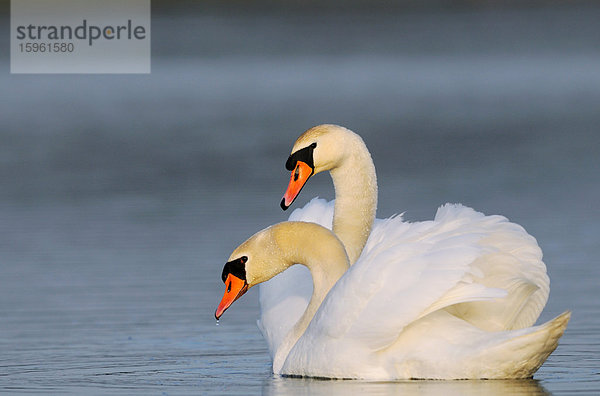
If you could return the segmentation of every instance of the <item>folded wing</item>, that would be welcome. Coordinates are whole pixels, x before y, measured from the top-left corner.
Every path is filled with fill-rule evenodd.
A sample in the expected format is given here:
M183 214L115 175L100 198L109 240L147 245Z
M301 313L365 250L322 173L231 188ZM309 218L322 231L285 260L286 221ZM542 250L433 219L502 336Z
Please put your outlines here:
M312 342L326 343L359 344L371 350L380 350L392 344L406 326L428 314L442 309L484 330L497 331L527 327L534 323L546 302L549 287L544 264L541 260L541 252L534 239L519 226L500 216L486 216L462 205L445 205L438 210L434 221L414 223L403 222L401 217L377 220L366 246L360 258L337 283L324 301L303 337Z

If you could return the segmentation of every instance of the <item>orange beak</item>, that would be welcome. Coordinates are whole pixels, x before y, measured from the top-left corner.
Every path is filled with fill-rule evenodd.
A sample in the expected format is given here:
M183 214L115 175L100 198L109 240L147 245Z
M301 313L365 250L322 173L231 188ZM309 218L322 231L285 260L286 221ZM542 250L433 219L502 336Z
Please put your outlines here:
M238 299L247 291L249 287L246 281L238 278L230 273L227 277L225 283L226 287L226 291L215 313L215 318L218 320L226 310L230 307L232 303Z
M289 184L280 204L282 209L285 210L291 205L299 194L306 182L313 173L314 172L313 168L304 162L298 160L296 166L292 172Z

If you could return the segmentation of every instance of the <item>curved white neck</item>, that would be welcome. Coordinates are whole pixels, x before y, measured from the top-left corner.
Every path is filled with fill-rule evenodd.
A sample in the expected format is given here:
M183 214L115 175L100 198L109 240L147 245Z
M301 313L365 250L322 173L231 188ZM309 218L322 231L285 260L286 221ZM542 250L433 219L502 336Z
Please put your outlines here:
M375 168L370 155L363 141L357 135L353 134L357 138L349 139L346 150L346 154L338 166L330 170L335 190L335 200L333 224L333 231L345 246L351 265L357 261L369 237L376 214L377 202L377 184Z
M304 265L310 270L313 281L313 293L310 301L305 311L298 321L286 336L276 351L273 358L273 373L279 373L291 349L303 334L329 291L349 267L347 255L345 250L339 239L328 230L313 223L299 223L289 223L295 226L293 238L286 238L285 243L278 239L278 244L284 257L281 272L297 262Z

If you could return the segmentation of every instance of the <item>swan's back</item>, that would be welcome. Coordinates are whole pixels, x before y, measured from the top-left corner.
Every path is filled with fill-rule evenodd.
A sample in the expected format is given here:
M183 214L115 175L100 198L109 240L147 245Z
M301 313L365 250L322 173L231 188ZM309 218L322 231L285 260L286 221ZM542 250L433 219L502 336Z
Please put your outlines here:
M479 301L457 304L447 308L449 312L472 323L483 330L496 331L519 329L531 326L535 323L547 301L549 293L549 279L546 272L546 267L542 260L542 252L535 239L524 230L520 225L510 222L503 216L487 216L461 205L447 204L438 209L434 222L450 224L457 221L462 225L456 228L456 233L481 233L482 237L477 243L484 248L484 254L478 257L471 265L479 273L473 277L475 282L490 288L498 288L507 291L507 297L490 301Z
M462 205L443 205L432 221L409 223L398 217L375 221L372 232L360 258L335 285L315 319L322 315L324 329L337 337L350 333L363 338L375 349L384 348L395 340L404 327L432 312L443 309L485 331L498 331L516 329L515 323L530 325L534 323L545 303L548 293L548 280L537 243L521 227L510 222L502 216L486 216ZM538 290L542 290L541 298L532 298ZM527 285L528 290L522 292L522 284Z
M504 342L508 347L510 336L501 330L521 329L526 335L544 307L548 296L549 282L537 243L524 229L501 216L486 216L462 205L443 205L433 221L406 223L399 217L375 221L373 230L359 260L351 267L331 290L307 329L290 353L282 372L310 374L308 360L335 356L342 370L344 361L361 355L365 366L381 370L382 363L368 360L374 356L386 356L393 351L401 356L413 346L420 348L433 343L423 335L430 327L424 321L435 321L436 333L431 336L442 340L445 333L450 338L448 344L464 342L469 346L475 334L481 339L479 349ZM312 290L310 273L300 266L295 266L261 286L261 315L259 326L267 339L272 354L307 306ZM290 220L313 221L330 228L334 204L314 198L310 203L290 216ZM384 372L359 372L361 378L387 378ZM540 362L555 348L554 344L536 353ZM406 342L410 329L418 336L399 350L398 343ZM556 341L565 328L559 326L553 336ZM403 376L402 372L391 370L388 378ZM465 354L483 352L465 347ZM399 356L392 356L390 362L396 362ZM319 372L323 367L311 367ZM446 353L456 354L456 349Z

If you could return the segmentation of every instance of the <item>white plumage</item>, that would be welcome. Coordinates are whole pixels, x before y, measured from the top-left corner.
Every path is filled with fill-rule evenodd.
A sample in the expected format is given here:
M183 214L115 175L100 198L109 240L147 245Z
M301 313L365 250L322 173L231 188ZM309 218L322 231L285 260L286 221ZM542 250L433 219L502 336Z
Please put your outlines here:
M542 326L530 327L540 314L548 296L549 282L537 243L524 229L500 216L486 216L464 206L447 204L439 208L434 220L415 223L404 222L400 216L383 220L377 219L361 256L330 291L305 332L292 349L282 367L274 367L275 373L314 376L375 379L438 378L518 378L531 376L555 348L569 317L568 313ZM273 355L280 342L306 310L312 291L312 282L309 271L297 264L260 286L261 316L258 323ZM294 211L288 220L314 222L331 229L334 203L315 198L303 208Z
M439 208L432 221L408 223L399 216L382 220L374 219L377 197L376 175L370 156L360 137L347 129L332 125L323 125L307 131L297 140L292 153L310 144L314 146L314 174L329 169L335 185L337 203L315 198L303 208L294 211L288 220L316 223L333 230L347 251L351 266L333 286L298 339L291 346L289 335L297 331L296 324L305 313L313 291L311 275L306 267L295 265L260 286L261 315L258 324L275 359L273 369L276 374L384 380L416 378L456 379L461 378L530 378L555 348L568 323L570 311L542 325L532 327L546 303L549 292L549 280L537 241L521 227L500 216L487 216L461 205L447 204Z

